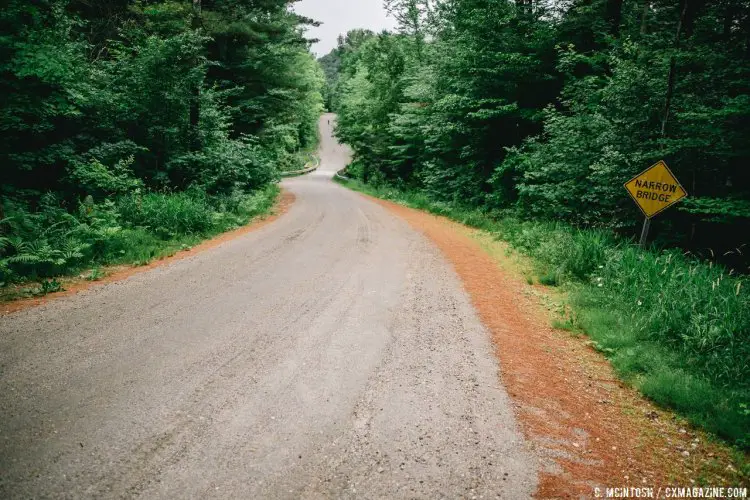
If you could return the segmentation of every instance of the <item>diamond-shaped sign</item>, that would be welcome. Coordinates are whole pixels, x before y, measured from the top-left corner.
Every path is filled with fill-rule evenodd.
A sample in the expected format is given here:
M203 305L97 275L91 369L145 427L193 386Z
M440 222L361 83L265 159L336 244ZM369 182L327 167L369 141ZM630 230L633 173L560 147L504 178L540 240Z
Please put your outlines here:
M660 161L628 181L624 186L646 217L651 218L687 196L687 192L681 185L664 161Z

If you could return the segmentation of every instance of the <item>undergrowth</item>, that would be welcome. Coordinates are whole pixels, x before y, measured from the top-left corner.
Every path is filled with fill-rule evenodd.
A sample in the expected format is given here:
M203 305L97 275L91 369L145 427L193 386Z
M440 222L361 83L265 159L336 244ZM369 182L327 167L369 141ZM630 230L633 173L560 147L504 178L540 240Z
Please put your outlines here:
M319 164L318 149L319 139L310 144L305 148L293 154L288 155L287 161L278 163L279 170L282 174L288 172L295 172L306 168L310 166Z
M55 278L79 273L83 270L93 268L87 279L95 280L102 276L100 266L120 264L144 265L153 260L166 256L193 245L205 239L248 223L251 219L270 210L279 192L278 185L272 184L253 193L237 191L224 195L209 195L198 189L178 193L162 192L134 193L100 203L84 200L72 211L62 201L50 194L42 197L38 209L32 212L10 202L5 203L5 216L0 222L0 287L38 282L40 287L25 290L21 295L36 295L61 290L61 285ZM8 298L14 298L14 294L1 294Z
M588 334L596 348L609 358L619 376L657 403L680 413L696 426L703 427L742 449L750 449L750 280L721 267L688 257L675 250L642 249L605 231L576 229L561 223L523 220L510 214L488 213L432 201L422 193L368 185L356 180L338 181L346 186L371 195L447 217L467 225L490 232L533 260L539 282L553 286L562 285L568 289L573 315L565 324Z

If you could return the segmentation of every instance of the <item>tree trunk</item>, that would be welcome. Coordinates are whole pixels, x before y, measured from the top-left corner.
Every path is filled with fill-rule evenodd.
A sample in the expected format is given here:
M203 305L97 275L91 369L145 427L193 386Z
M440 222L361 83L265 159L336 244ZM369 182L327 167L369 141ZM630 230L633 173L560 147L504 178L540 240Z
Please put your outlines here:
M666 127L668 120L674 88L676 65L676 59L674 55L670 57L670 64L668 73L667 88L665 99L665 104L660 133L663 138L666 134Z
M666 134L666 128L669 116L674 89L676 74L676 56L673 54L670 58L670 64L667 83L668 83L665 101L665 105L661 127L661 135L663 138ZM677 26L677 29L675 38L674 49L677 50L679 46L683 23L688 6L689 0L683 0L683 4Z
M693 34L696 18L698 17L700 10L705 6L705 0L691 0L688 7L686 9L683 18L683 30L686 38L690 38Z
M607 20L610 26L611 34L615 37L619 36L622 14L623 0L608 0L606 6L606 12Z
M640 35L643 36L646 32L648 15L650 8L650 4L651 4L650 0L644 0L640 30Z
M190 101L189 116L189 131L190 147L191 151L196 151L200 150L201 146L199 126L200 118L200 84L197 84L193 89ZM192 27L195 30L199 28L200 24L201 4L201 0L193 0ZM193 67L198 66L198 60L193 60Z
M694 242L697 230L697 221L696 223L697 216L694 214L692 214L691 230L690 235L690 245ZM695 164L692 169L691 195L694 195L697 187L697 173Z

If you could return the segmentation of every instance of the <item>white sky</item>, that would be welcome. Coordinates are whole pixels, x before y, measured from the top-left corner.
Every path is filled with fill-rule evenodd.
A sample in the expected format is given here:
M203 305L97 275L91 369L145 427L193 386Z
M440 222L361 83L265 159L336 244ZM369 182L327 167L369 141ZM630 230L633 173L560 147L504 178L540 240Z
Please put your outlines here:
M313 45L312 50L318 57L325 55L336 46L338 34L344 34L351 29L363 28L378 32L384 29L393 29L397 26L393 17L387 17L383 4L383 0L301 0L294 5L294 10L300 14L324 23L319 27L310 29L307 36L311 38L317 38L321 41Z

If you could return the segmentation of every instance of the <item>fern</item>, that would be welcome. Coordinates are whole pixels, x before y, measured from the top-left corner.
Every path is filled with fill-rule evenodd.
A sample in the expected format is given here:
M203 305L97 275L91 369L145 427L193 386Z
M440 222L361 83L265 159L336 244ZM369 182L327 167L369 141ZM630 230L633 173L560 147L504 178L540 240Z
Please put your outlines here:
M42 260L38 255L29 253L24 253L20 254L14 255L5 259L7 263L16 264L22 264L29 265L36 264L42 261Z
M2 236L0 236L0 251L3 251L11 246L11 242L10 238Z
M7 248L14 253L20 253L24 252L28 244L19 236L13 236L7 237L8 243Z
M70 262L85 258L84 252L92 246L87 243L83 243L76 240L70 239L66 241L64 246L62 250L62 257L65 261Z

